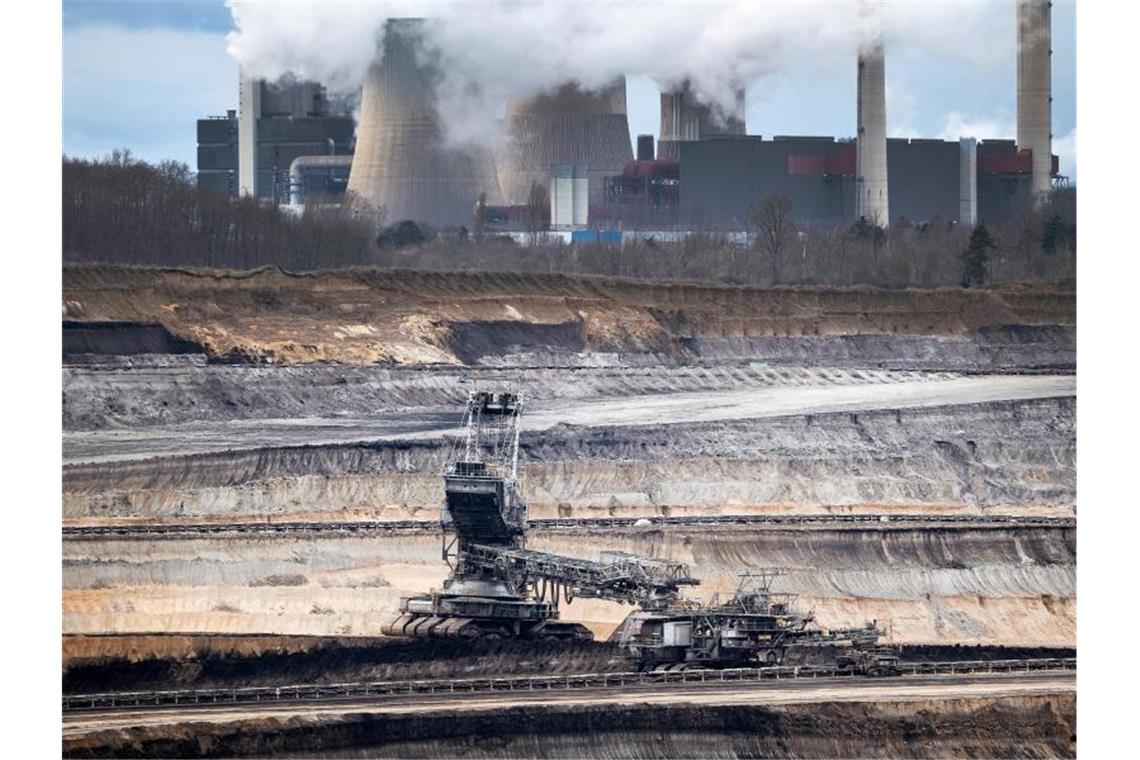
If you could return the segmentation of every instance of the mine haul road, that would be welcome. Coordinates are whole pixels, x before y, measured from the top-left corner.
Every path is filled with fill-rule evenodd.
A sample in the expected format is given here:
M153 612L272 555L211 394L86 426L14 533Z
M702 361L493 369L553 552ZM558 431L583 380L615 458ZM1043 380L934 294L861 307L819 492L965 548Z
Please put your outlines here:
M639 426L772 418L801 415L928 407L1076 396L1076 375L989 375L895 383L751 388L720 391L647 394L589 402L562 400L536 404L528 409L521 425L524 431L543 431L562 424L588 427ZM221 422L198 422L130 430L70 431L63 435L64 463L98 463L225 451L251 450L304 445L330 445L392 440L423 440L458 434L459 416L452 411L419 408L365 418L250 419Z
M519 706L677 705L692 704L705 706L766 705L824 702L863 702L1023 696L1076 692L1076 671L1039 671L1027 673L978 673L966 675L937 675L871 679L812 679L778 681L639 686L528 693L519 692L373 697L286 703L276 702L235 705L185 706L65 713L63 720L64 740L97 731L129 729L133 727L204 723L222 724L253 718L288 719L292 718L331 719L358 714L423 714L448 711L490 711Z

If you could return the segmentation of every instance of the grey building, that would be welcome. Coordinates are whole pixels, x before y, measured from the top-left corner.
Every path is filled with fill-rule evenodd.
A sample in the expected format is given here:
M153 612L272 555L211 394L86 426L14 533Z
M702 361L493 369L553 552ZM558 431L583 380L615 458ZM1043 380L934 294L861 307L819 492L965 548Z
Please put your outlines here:
M799 137L777 136L767 141L756 135L680 143L680 206L684 218L700 219L716 229L744 229L749 210L769 195L785 196L791 201L795 222L804 227L848 225L855 222L856 142L828 137ZM963 208L975 209L979 221L992 223L1009 219L1029 204L1030 156L1011 141L952 141L921 139L888 139L887 144L889 222L958 221ZM976 182L969 181L976 171Z
M197 121L199 187L233 196L248 195L281 204L290 202L290 168L295 160L304 156L352 156L354 122L350 116L335 114L321 85L310 82L275 83L243 78L239 85L239 111ZM348 172L329 169L306 177L304 192L330 196L343 194Z
M197 181L199 187L225 195L236 196L238 191L237 177L238 153L238 124L236 111L230 110L226 116L218 116L197 120Z

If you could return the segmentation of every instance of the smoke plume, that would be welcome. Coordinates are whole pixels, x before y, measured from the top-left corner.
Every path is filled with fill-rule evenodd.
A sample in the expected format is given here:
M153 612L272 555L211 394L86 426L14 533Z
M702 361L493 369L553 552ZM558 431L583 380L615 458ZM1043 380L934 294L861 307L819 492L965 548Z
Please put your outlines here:
M989 33L992 5L971 2L871 3L853 0L846 2L578 2L401 2L275 3L228 1L237 29L229 35L228 50L249 75L273 80L288 74L322 82L334 94L348 95L359 88L388 18L426 17L424 50L442 69L439 110L452 142L486 142L495 139L505 103L546 91L572 79L586 88L598 88L622 74L650 76L664 90L688 80L695 95L722 116L738 116L735 90L778 73L792 56L853 60L861 43L881 33L889 50L894 39L965 59L985 60L1002 42Z

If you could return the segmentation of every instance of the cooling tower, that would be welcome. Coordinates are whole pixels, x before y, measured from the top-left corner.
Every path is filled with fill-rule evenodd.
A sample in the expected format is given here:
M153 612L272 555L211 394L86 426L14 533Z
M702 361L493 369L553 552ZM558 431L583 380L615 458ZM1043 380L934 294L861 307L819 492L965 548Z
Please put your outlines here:
M1017 0L1018 44L1017 77L1017 142L1019 150L1032 150L1031 181L1031 192L1035 204L1039 205L1047 199L1051 185L1052 152L1051 137L1051 3L1046 0Z
M878 41L862 49L858 58L857 100L856 185L856 218L864 218L879 226L889 226L886 126L885 82L885 56L882 42Z
M445 146L436 106L437 70L416 56L422 19L397 19L386 23L382 57L369 68L363 90L355 151L347 191L384 210L387 223L408 219L439 226L472 224L473 206L482 192L490 206L502 203L491 154L487 151L458 149Z
M575 84L566 84L551 92L519 101L509 106L507 114L507 139L496 160L505 203L512 205L525 204L533 182L549 188L552 165L583 165L587 166L590 204L604 202L604 178L622 173L626 163L633 159L626 108L625 77L597 92L585 91Z
M746 135L744 118L729 116L722 121L717 119L711 107L696 100L687 81L681 88L671 91L662 91L660 99L660 129L657 154L661 159L679 159L679 142L692 141L722 136ZM736 92L736 112L743 115L745 107L745 94L742 89Z

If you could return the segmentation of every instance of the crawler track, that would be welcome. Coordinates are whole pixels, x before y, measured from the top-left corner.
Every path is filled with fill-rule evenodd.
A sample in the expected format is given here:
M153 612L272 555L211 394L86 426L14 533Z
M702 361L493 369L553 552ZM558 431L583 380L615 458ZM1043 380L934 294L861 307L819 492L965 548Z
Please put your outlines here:
M965 515L897 515L885 516L869 515L807 515L614 518L559 518L532 520L529 527L538 532L547 532L589 529L627 529L637 527L761 526L782 527L809 526L864 526L885 528L923 526L976 528L1049 527L1072 528L1076 526L1076 518L997 515L989 516ZM337 522L209 523L188 524L72 526L62 528L63 539L148 538L177 538L257 534L289 534L294 533L357 534L436 533L439 529L438 521L403 521Z
M688 670L494 678L346 683L306 684L269 687L109 693L65 695L62 700L63 712L96 712L197 706L295 702L319 702L366 698L380 699L413 695L437 695L471 693L530 692L615 689L676 684L710 684L798 679L845 679L866 677L852 669L829 666L803 666L710 670ZM1076 658L904 663L899 666L901 676L956 675L1076 670Z

